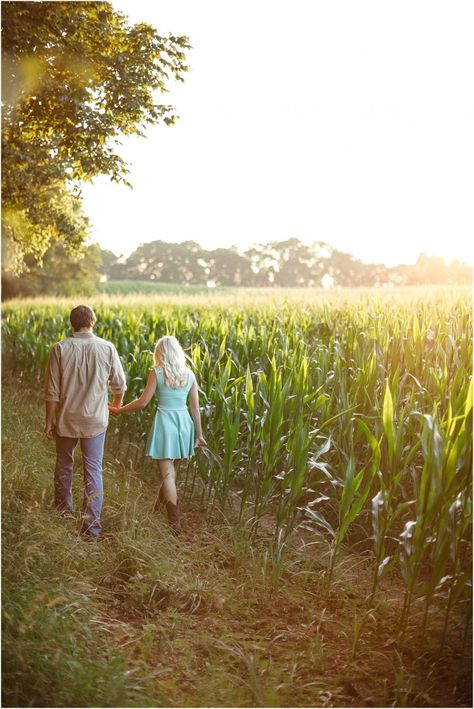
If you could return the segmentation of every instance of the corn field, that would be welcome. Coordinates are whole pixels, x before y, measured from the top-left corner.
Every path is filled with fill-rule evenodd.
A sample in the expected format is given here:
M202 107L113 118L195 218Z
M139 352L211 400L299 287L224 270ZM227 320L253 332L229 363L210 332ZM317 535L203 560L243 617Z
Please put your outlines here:
M153 361L152 352L159 336L175 333L183 346L199 383L203 430L209 446L181 471L183 491L225 511L230 506L257 536L262 516L273 515L276 548L282 549L292 533L301 528L327 551L326 581L329 592L335 567L343 548L362 548L371 564L372 581L368 607L373 607L384 574L398 574L404 585L404 600L400 620L400 634L406 632L415 602L422 607L422 630L430 626L430 609L435 603L444 612L443 644L454 607L464 618L464 644L468 637L471 613L472 445L472 319L469 292L458 290L350 296L232 302L181 297L133 300L103 299L93 303L97 316L96 334L116 344L128 378L127 402L141 393ZM42 379L52 343L70 334L68 316L72 304L17 302L3 308L4 372L36 388ZM140 469L154 410L152 405L139 413L112 420L109 430L109 452Z

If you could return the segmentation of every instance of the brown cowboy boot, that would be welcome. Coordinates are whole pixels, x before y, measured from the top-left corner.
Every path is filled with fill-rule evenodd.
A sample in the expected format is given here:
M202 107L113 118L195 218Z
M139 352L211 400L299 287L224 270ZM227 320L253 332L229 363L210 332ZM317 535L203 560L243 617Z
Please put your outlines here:
M179 508L178 503L175 504L170 501L166 501L166 507L168 518L169 523L172 529L175 534L179 534L181 531L181 527L180 512Z

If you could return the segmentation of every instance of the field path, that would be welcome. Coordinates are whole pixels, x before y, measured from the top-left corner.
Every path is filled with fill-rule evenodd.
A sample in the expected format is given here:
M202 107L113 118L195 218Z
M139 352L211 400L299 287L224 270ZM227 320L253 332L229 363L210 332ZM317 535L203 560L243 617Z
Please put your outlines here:
M240 528L211 509L201 510L194 499L184 505L184 534L177 540L171 535L164 514L152 511L157 488L150 475L118 463L110 453L104 467L105 500L102 524L110 536L100 543L84 543L77 534L78 520L61 520L51 508L53 446L42 436L42 405L37 393L23 392L5 384L3 401L4 467L3 500L4 614L4 706L64 706L467 706L471 703L468 664L456 664L455 652L440 659L430 638L424 639L424 652L420 653L420 639L401 649L394 640L402 587L394 580L386 588L376 613L368 618L353 659L352 648L358 620L363 612L367 584L362 557L346 556L330 598L322 598L317 566L298 556L298 543L288 553L278 579L265 534L251 546ZM79 465L75 482L75 501L80 506L81 484Z

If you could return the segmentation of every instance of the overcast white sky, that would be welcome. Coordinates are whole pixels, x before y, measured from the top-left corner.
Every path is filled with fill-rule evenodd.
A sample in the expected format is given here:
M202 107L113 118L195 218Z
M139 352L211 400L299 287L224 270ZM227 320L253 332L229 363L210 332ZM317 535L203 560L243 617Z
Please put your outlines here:
M470 243L474 232L474 94L472 90L474 59L474 3L470 1L372 0L242 0L231 2L216 0L113 0L112 4L134 22L145 21L157 27L161 34L188 34L193 48L187 56L191 69L184 84L175 81L159 102L174 104L181 118L176 126L148 128L148 139L125 139L120 153L130 163L133 191L102 178L83 188L85 210L92 220L94 241L118 254L128 254L141 243L157 239L172 241L194 240L211 249L296 237L303 241L322 240L365 261L391 264L414 262L420 252L474 262Z

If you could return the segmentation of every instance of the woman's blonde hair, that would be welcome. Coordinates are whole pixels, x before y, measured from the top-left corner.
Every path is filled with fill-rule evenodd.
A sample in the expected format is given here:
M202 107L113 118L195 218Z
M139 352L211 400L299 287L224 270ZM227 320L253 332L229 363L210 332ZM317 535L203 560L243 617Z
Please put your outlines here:
M163 376L165 385L172 388L182 387L186 385L189 376L184 352L176 337L172 336L163 336L158 341L155 348L154 355L155 365L160 366L163 371Z

